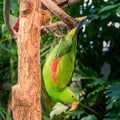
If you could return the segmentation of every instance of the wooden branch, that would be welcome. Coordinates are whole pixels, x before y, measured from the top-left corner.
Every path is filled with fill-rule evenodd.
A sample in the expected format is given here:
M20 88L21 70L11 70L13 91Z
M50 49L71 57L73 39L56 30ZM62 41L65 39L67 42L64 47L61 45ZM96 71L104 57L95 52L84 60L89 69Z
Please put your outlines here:
M42 26L41 29L42 35L46 33L52 33L52 34L56 31L61 31L62 32L66 30L70 29L70 27L68 25L61 21L57 22L52 24L53 25L46 26Z
M63 9L66 8L67 8L73 5L83 1L84 0L59 0L55 1L57 0L51 0L54 1L56 5ZM46 9L48 9L44 6L43 4L43 8Z
M53 25L43 26L41 27L42 35L46 33L50 33L54 34L55 31L59 31L64 32L66 30L71 29L68 25L61 21L57 22L52 24ZM85 16L81 17L75 18L76 22L77 23L81 21L84 21L87 17L88 16Z
M71 29L72 27L68 25L61 21L60 21L56 23L54 23L51 25L43 26L41 27L42 35L46 33L54 33L54 31L58 31L56 30L61 31L62 31L62 32L68 29ZM56 3L55 4L62 8L62 9L65 8L69 7L73 5L83 1L84 0L51 0ZM43 9L47 9L48 8L44 5L43 4Z
M9 13L10 15L9 11L10 13L10 0L4 0L4 5L3 9L4 15L4 21L7 28L11 36L15 39L17 39L17 33L13 30L12 26L11 28Z
M63 8L67 8L82 1L84 0L57 0L57 5L63 9Z
M52 1L50 0L41 0L42 3L55 15L59 18L65 23L69 26L71 27L69 28L73 28L75 26L76 22L72 17L67 14Z
M56 0L58 1L54 0L56 1L53 0L53 2L55 2L59 7L63 5L68 3L69 0Z

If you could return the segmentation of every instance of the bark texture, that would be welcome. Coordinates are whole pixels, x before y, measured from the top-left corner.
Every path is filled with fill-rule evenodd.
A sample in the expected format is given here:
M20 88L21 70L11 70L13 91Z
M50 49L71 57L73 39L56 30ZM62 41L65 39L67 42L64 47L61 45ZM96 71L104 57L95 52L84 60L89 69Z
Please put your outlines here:
M49 0L41 0L41 1L43 4L43 9L49 9L53 14L59 18L60 18L61 21L54 23L50 25L45 24L47 25L41 27L42 33L43 34L48 33L52 33L52 34L56 31L60 31L62 32L66 30L67 29L73 29L71 28L75 27L79 20L73 18L64 12L62 9L67 8L75 4L82 2L84 0L51 0L53 1ZM43 17L44 19L44 16ZM49 16L48 17L49 19Z
M42 3L55 15L59 18L62 19L60 20L67 24L70 28L72 28L76 25L76 21L70 16L64 12L61 8L56 5L53 1L49 0L41 0Z
M67 8L73 5L83 1L84 0L51 0L56 3L56 6L57 4L60 8L64 9L62 8ZM43 8L46 9L46 8L43 4Z
M53 25L45 26L41 27L41 29L42 35L46 33L52 33L52 34L57 31L64 32L66 30L70 29L68 25L61 21L57 22L52 24Z
M40 77L41 79L40 72L40 29L41 9L40 11L41 5L40 0L19 0L20 8L20 25L17 37L18 55L18 83L12 87L12 107L13 119L16 120L41 120L41 113L40 96L41 82Z

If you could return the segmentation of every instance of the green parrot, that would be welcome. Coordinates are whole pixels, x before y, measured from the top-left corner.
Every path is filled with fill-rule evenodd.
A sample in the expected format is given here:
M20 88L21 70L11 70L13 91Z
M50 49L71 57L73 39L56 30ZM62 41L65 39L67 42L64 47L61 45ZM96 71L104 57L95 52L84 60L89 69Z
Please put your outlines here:
M70 83L72 75L74 68L75 59L76 55L77 45L77 34L80 30L81 29L84 22L85 21L82 21L78 23L78 25L69 32L67 34L60 43L55 46L49 54L46 59L46 61L43 67L43 77L45 86L47 91L49 95L54 101L59 102L64 104L75 103L77 102L77 98L75 94L70 90L68 86Z

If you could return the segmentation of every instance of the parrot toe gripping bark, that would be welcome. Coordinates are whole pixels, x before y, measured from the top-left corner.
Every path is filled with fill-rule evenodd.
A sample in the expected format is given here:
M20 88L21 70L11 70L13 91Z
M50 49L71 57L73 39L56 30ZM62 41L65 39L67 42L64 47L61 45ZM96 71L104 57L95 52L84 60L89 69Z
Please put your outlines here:
M73 73L75 60L77 47L77 34L82 28L83 22L85 21L82 21L78 23L78 25L69 32L67 34L63 39L62 42L61 42L54 47L47 57L46 61L43 67L43 77L45 86L47 91L49 95L54 101L59 102L65 104L74 103L75 106L77 102L77 98L75 94L68 88L68 86L71 80L72 74Z

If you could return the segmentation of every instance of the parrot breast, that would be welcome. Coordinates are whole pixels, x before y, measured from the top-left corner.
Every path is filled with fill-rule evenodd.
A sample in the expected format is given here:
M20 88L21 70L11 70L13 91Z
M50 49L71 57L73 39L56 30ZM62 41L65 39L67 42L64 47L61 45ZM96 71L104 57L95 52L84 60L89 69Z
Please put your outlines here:
M57 59L51 64L51 68L52 74L51 76L54 84L56 84L57 81L56 77L56 73L58 64L61 59L61 57Z

